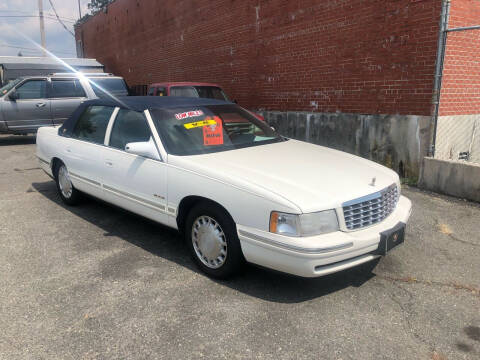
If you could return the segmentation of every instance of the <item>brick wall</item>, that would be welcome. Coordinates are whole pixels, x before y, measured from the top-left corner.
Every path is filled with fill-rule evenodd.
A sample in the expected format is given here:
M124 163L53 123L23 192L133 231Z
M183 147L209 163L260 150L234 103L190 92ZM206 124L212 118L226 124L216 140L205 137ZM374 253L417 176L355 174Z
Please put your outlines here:
M480 30L466 30L468 31L452 32L448 33L447 37L439 115L442 116L480 114ZM453 0L451 3L449 24L449 28L453 28L480 25L480 0Z
M241 104L249 108L282 111L338 112L372 114L403 114L430 115L441 0L215 0L167 0L159 1L117 0L108 7L108 12L98 14L76 29L77 39L83 36L86 57L93 57L105 64L108 71L124 76L130 85L138 85L161 81L205 81L218 83Z

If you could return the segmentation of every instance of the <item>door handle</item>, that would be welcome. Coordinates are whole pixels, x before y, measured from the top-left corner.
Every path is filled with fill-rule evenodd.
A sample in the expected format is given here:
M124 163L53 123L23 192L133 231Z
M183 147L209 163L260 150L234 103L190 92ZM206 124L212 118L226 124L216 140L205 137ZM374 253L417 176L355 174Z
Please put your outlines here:
M67 147L66 152L71 153L71 149L69 147L68 149Z
M41 108L41 107L45 107L46 103L38 103L37 102L36 107Z

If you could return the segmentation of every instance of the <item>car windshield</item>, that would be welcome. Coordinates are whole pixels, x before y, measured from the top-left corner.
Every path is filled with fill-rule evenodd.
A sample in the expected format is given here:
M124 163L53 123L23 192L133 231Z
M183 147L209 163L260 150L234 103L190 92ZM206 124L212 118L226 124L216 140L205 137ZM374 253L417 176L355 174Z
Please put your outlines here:
M115 96L128 96L128 90L124 80L120 78L88 78L96 95L100 98L104 98L109 97L106 93Z
M6 94L9 91L23 79L21 77L10 82L4 86L0 88L0 96L2 96Z
M153 119L167 152L173 155L193 155L216 152L286 141L265 123L257 119L238 105L223 105L199 106L150 110Z

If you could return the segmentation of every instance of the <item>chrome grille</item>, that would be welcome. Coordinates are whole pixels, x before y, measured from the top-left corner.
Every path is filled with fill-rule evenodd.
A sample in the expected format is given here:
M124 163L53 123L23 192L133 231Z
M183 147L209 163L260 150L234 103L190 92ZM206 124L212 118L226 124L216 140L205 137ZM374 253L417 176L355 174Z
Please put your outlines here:
M346 226L348 230L357 230L380 222L390 215L396 207L399 196L397 186L394 184L376 193L357 199L347 202L343 204L343 212Z

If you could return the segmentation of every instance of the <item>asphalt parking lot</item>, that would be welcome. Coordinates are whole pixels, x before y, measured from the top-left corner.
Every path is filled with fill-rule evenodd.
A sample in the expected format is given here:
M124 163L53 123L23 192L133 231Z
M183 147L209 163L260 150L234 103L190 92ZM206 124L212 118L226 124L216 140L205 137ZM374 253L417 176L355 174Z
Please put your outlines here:
M53 181L39 169L35 155L35 137L0 136L0 359L214 359L218 358L235 359L480 359L480 205L404 187L403 193L413 201L414 207L405 243L383 259L371 275L350 271L316 279L301 279L249 266L242 276L227 282L209 279L194 267L176 232L95 200L87 199L78 207L65 207L58 198Z

